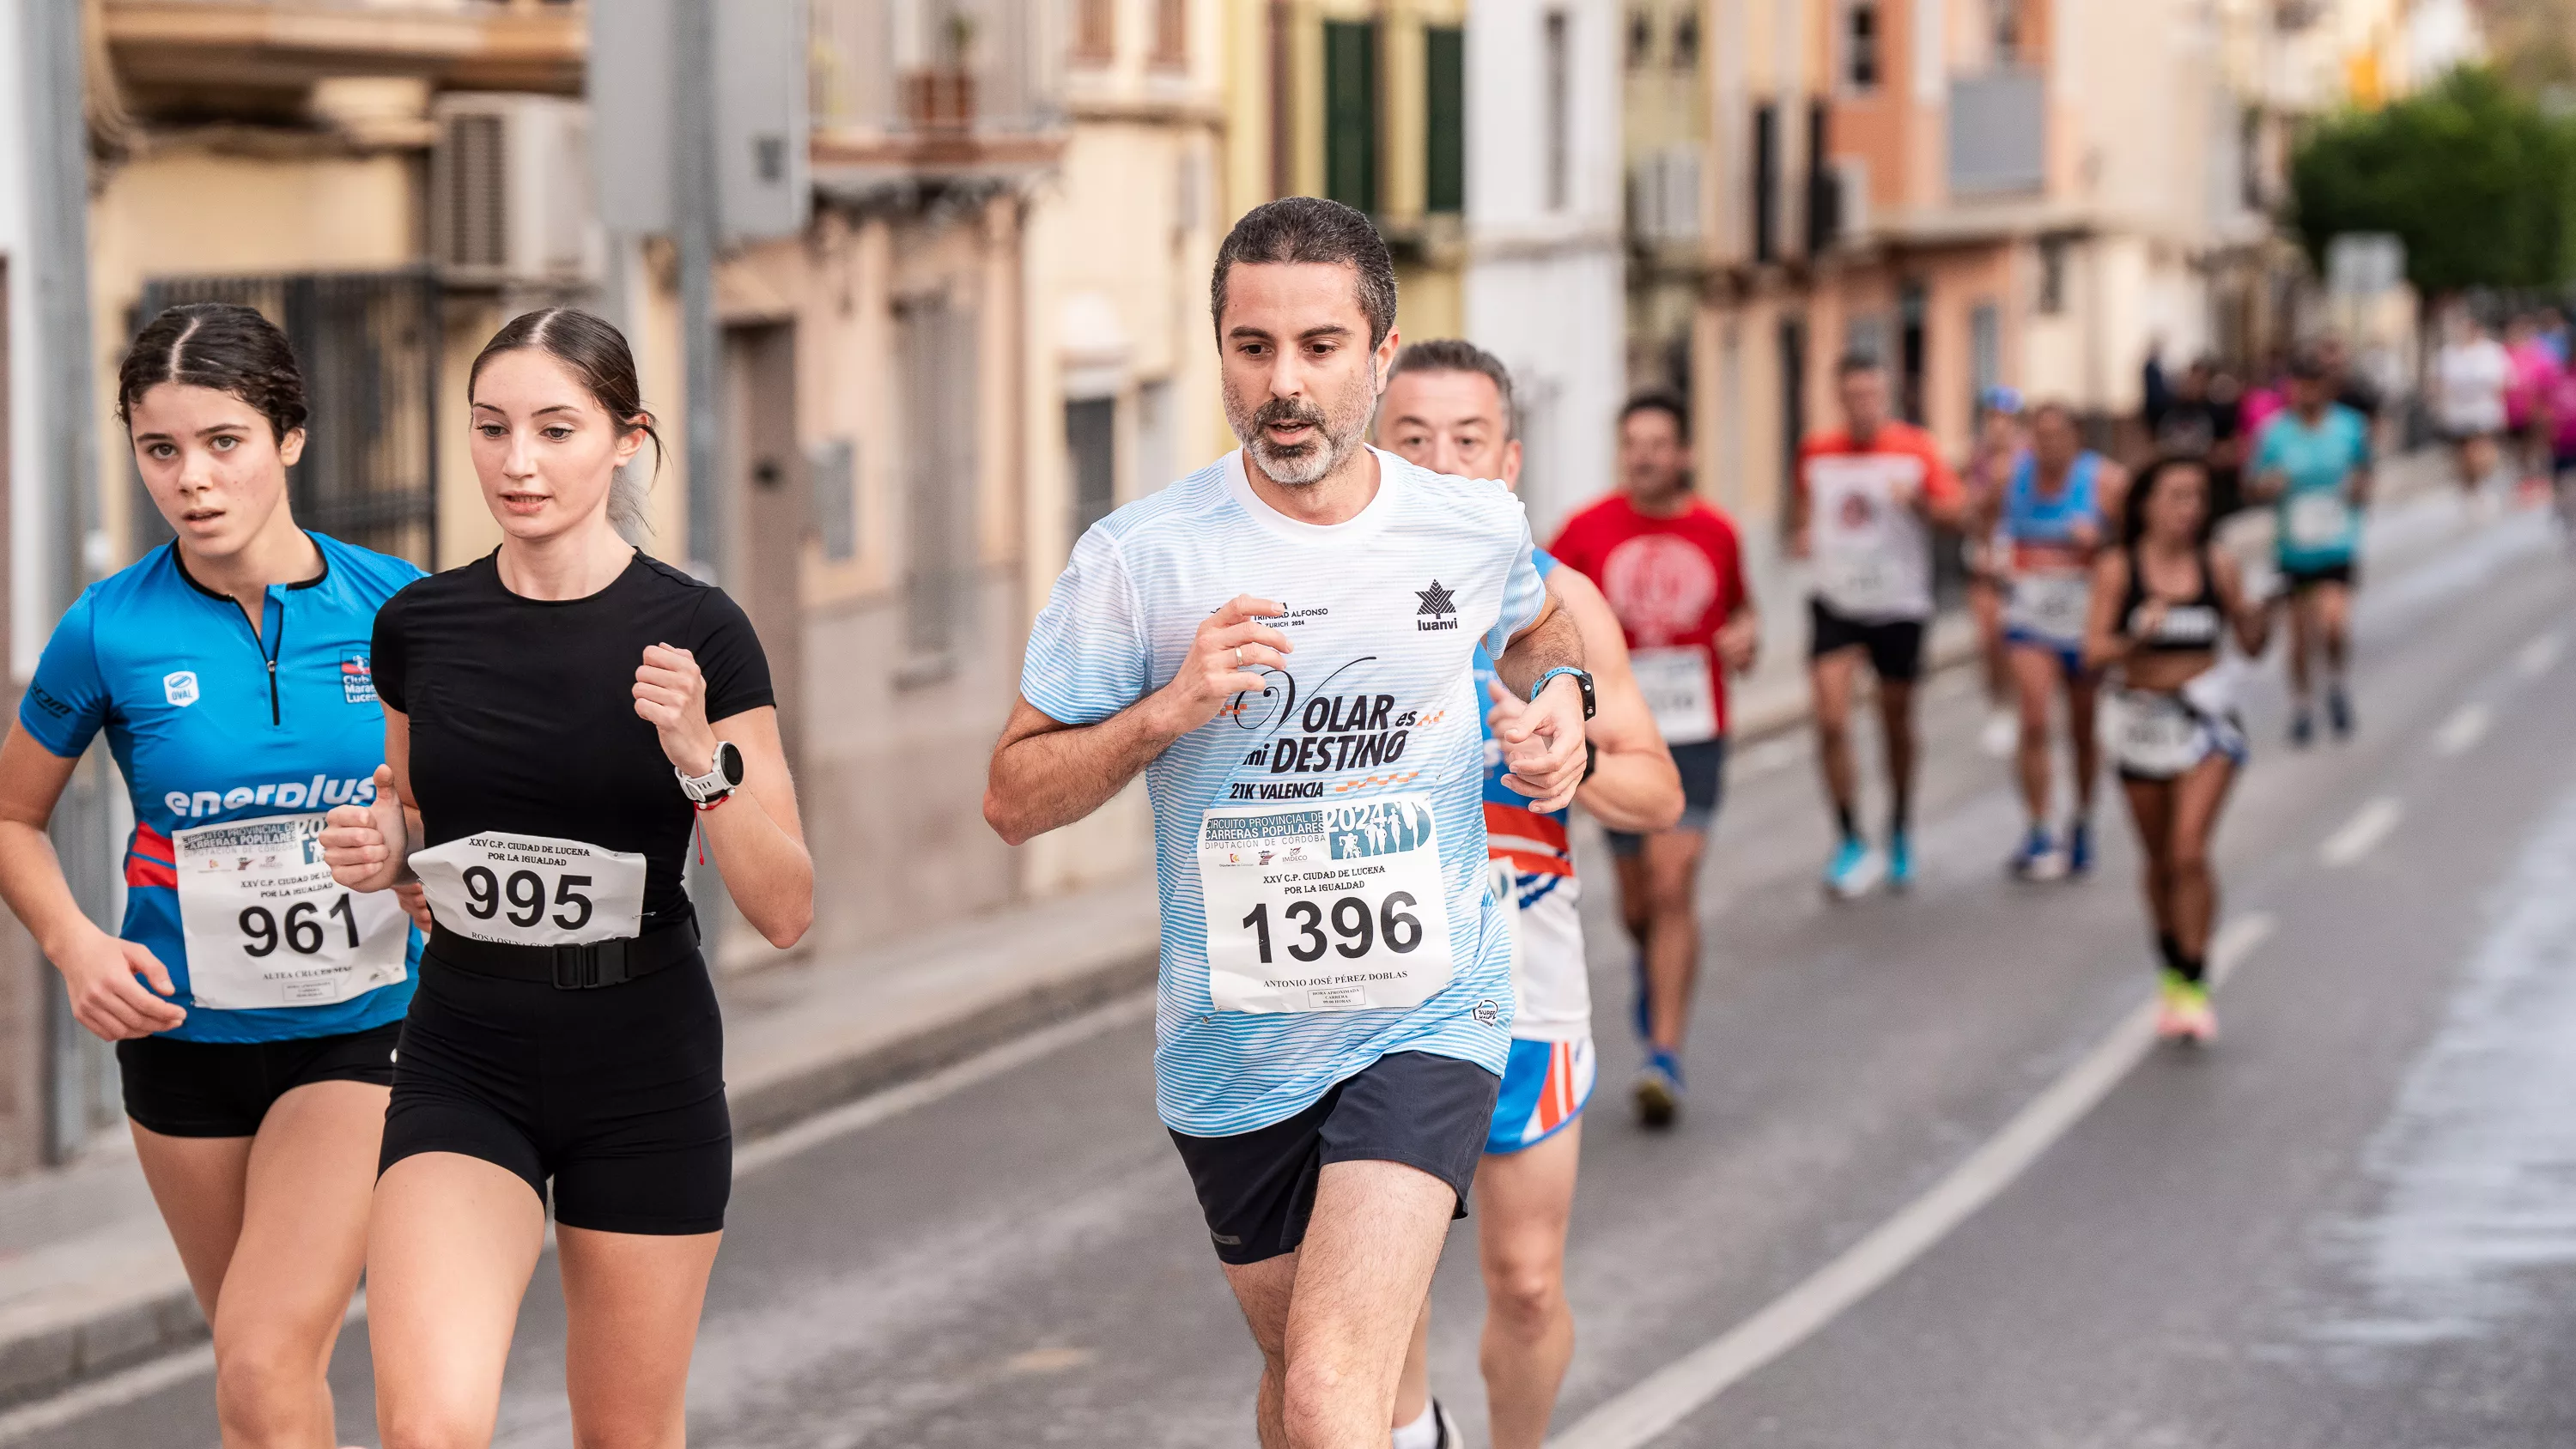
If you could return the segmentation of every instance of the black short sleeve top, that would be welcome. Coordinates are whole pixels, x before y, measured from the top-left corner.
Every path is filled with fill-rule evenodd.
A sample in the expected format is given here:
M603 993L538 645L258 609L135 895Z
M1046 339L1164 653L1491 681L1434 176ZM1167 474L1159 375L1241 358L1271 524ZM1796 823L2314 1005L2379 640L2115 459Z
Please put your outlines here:
M514 594L500 581L496 554L414 582L385 602L374 620L373 661L376 688L385 706L409 717L409 777L429 847L488 830L569 839L646 856L645 928L688 916L682 874L695 816L653 727L635 713L632 691L644 648L659 642L691 650L706 679L710 722L775 703L765 653L746 615L723 591L640 552L604 590L576 600L534 600Z

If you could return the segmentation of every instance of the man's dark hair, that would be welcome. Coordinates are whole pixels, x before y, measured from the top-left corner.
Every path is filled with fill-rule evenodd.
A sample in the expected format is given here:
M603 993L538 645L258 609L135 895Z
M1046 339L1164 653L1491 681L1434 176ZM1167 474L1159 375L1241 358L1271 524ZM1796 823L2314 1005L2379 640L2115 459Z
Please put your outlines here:
M1503 411L1504 442L1517 436L1517 411L1512 381L1506 366L1494 355L1464 339L1444 338L1410 343L1401 349L1388 374L1388 380L1407 373L1463 372L1486 376L1496 387Z
M1835 373L1838 380L1863 372L1883 371L1885 364L1875 353L1855 349L1842 354L1836 364Z
M1627 420L1638 413L1651 411L1664 413L1672 420L1679 440L1687 445L1691 438L1691 425L1687 403L1678 393L1665 389L1652 389L1631 395L1619 410L1618 423L1623 426Z
M1298 196L1279 199L1248 211L1228 233L1215 260L1211 282L1211 318L1222 346L1222 320L1231 269L1238 264L1281 264L1310 263L1347 266L1354 272L1356 299L1370 326L1370 347L1379 345L1393 328L1397 311L1397 284L1391 257L1382 237L1365 213L1324 198Z

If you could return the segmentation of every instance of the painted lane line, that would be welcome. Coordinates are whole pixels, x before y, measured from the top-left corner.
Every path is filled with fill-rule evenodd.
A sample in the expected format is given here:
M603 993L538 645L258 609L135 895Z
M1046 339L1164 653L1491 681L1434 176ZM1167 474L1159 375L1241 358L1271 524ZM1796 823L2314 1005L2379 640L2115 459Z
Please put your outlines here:
M2534 639L2520 650L2516 657L2516 667L2524 678L2535 678L2547 672L2558 660L2563 650L2564 636L2556 631Z
M734 1155L734 1177L741 1178L836 1139L928 1105L1104 1032L1152 1020L1155 993L1146 991L1104 1004L1073 1018L1001 1044L920 1079L893 1087L824 1112L741 1148ZM147 1397L214 1370L212 1346L200 1343L0 1414L0 1446L14 1444ZM363 1288L354 1298L345 1322L353 1326L364 1321L367 1311ZM547 1250L553 1249L553 1224L549 1218Z
M733 1174L737 1180L849 1133L859 1131L930 1104L1107 1031L1152 1020L1156 993L1142 991L992 1048L919 1079L893 1087L824 1112L743 1147L734 1154Z
M115 1409L214 1371L215 1358L211 1343L200 1344L75 1387L63 1393L0 1413L0 1445L14 1444L59 1430L91 1415Z
M2390 835L2403 816L2402 806L2393 797L2378 797L2364 804L2351 818L2320 845L2319 860L2330 869L2350 866L2366 855Z
M2136 1007L2086 1054L1941 1181L1809 1277L1734 1327L1601 1405L1549 1443L1549 1449L1642 1449L1729 1388L1795 1347L1895 1277L2007 1188L2083 1118L2153 1049L2156 1006L2151 1000ZM2213 977L2223 982L2274 930L2271 916L2254 912L2230 922L2212 945Z
M2433 744L2436 754L2447 757L2456 757L2476 746L2487 735L2493 722L2493 710L2484 702L2470 702L2460 707L2433 735Z

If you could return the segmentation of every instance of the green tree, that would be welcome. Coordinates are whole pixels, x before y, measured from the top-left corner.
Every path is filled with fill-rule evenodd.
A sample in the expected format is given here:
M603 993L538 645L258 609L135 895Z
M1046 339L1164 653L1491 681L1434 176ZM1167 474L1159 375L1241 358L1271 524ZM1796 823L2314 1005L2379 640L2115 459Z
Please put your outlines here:
M2319 123L2297 144L2291 167L2293 218L2299 240L2320 266L2329 239L2343 232L2393 232L2405 242L2409 280L2428 296L2472 288L2535 288L2555 286L2576 276L2576 127L2544 110L2489 69L2458 69L2434 87L2375 110L2350 110Z

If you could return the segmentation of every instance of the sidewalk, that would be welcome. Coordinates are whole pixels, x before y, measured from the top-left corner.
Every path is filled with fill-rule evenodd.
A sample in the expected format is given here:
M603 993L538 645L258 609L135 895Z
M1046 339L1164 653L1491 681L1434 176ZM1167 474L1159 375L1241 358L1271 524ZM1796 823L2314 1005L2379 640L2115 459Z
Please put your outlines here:
M889 1085L923 1075L1027 1031L1153 984L1158 927L1153 883L1145 879L1030 903L861 953L800 961L718 981L727 1021L729 1087L736 1131L745 1141ZM0 1406L35 1398L202 1339L207 1331L132 1155L119 1140L67 1169L0 1186ZM1807 719L1802 592L1790 566L1757 560L1755 586L1766 615L1764 659L1735 689L1733 737L1740 744L1798 727ZM2387 466L2369 547L2374 561L2438 549L2463 526L2433 454L2413 454ZM1930 645L1936 668L1974 657L1970 621L1954 614L1937 621ZM2269 516L2251 516L2229 525L2228 545L2248 554L2268 554Z

